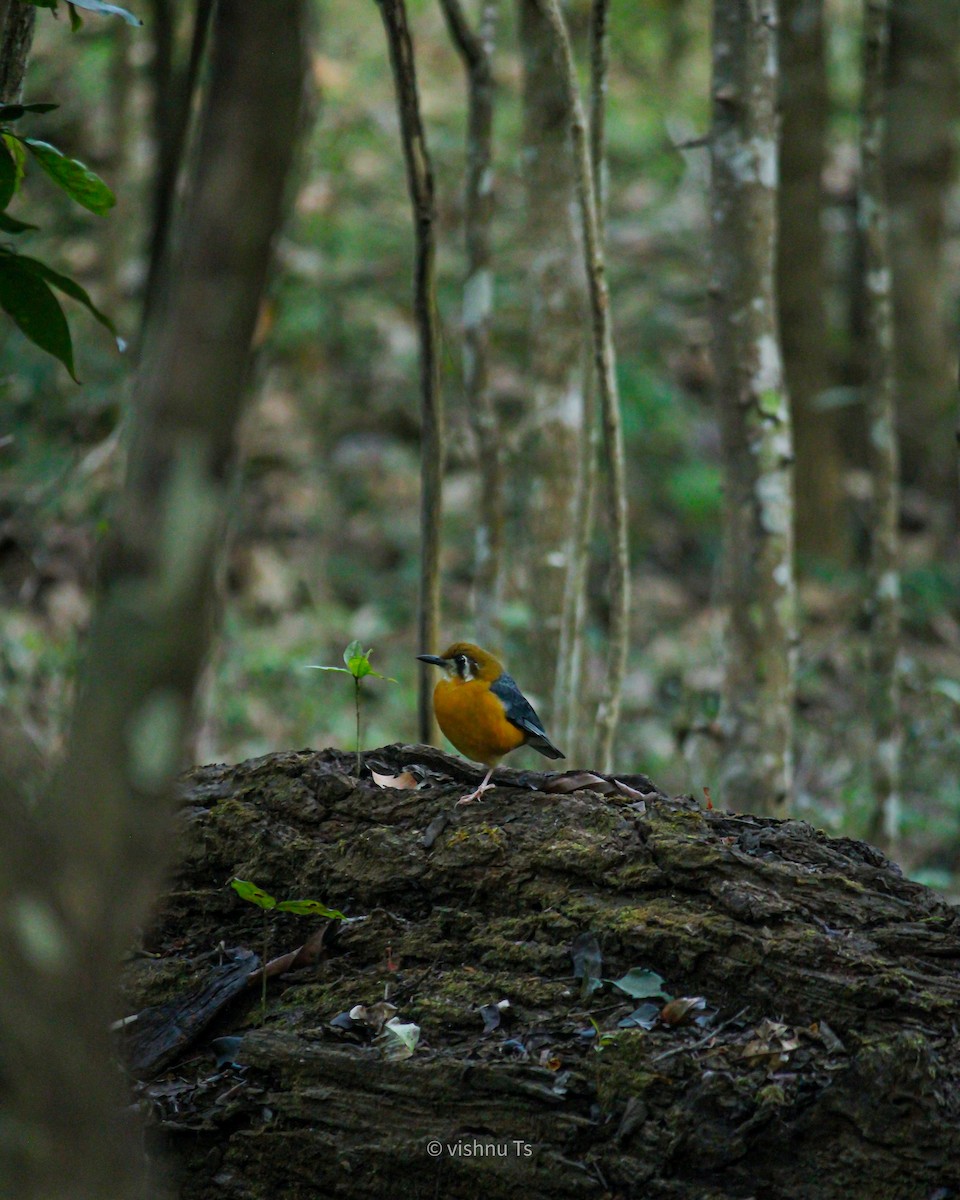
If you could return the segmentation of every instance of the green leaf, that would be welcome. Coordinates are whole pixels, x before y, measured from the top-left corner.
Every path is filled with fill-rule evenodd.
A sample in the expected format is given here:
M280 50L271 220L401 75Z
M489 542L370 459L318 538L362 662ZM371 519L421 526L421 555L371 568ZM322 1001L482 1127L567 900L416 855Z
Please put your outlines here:
M38 226L21 221L4 212L0 212L0 231L12 234L18 234L31 230L35 230L39 228Z
M113 192L96 174L79 161L68 157L48 143L30 138L20 139L50 178L78 203L99 216L107 212L116 202Z
M71 32L76 33L80 31L83 27L83 22L73 3L68 2L68 9L71 27Z
M343 658L351 675L358 680L371 673L369 658L369 651L365 653L359 640L355 640L348 645L343 654Z
M332 909L315 900L306 899L304 900L288 900L280 902L276 907L280 910L302 915L316 915L334 919L345 919L344 914L337 910Z
M241 898L267 910L277 907L277 902L275 898L253 883L235 877L230 884Z
M640 968L633 968L618 980L608 980L608 982L632 998L637 999L655 996L662 996L669 999L669 994L663 988L664 979L653 971Z
M352 673L343 667L326 666L322 665L306 664L304 669L315 669L323 671L350 674Z
M75 7L96 13L121 16L128 24L138 27L144 23L128 11L118 6L98 0L70 0L71 10Z
M16 163L5 142L0 139L0 209L5 209L15 194L17 183L17 176Z
M119 336L113 321L94 305L89 295L83 287L67 276L56 271L37 259L21 255L18 260L28 269L65 294L83 304L97 320L113 334L122 352L126 345Z
M26 152L19 139L13 134L6 132L1 136L3 141L12 157L16 168L16 186L18 190L25 172Z
M26 113L44 113L55 110L60 106L56 103L36 103L24 104L16 103L14 104L0 104L0 122L18 120Z
M0 256L0 304L29 340L58 359L66 368L75 382L79 382L75 372L71 336L63 310L47 283L20 263L18 255L4 251Z

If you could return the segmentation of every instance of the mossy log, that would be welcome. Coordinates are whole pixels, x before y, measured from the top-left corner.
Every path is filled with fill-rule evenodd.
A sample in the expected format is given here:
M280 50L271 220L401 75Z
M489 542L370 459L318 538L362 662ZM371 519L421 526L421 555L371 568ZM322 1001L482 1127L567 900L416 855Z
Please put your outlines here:
M690 798L669 799L633 776L625 797L582 790L562 796L517 785L545 778L514 773L481 803L455 808L470 768L425 747L393 747L366 754L362 779L352 778L353 756L331 751L276 754L235 766L198 767L183 782L182 858L125 982L126 1014L208 990L211 950L262 949L264 917L227 886L233 875L252 880L278 898L314 897L348 915L311 964L271 979L264 1016L256 978L160 1076L138 1082L158 1175L182 1199L358 1197L632 1197L678 1200L718 1197L943 1198L960 1194L960 1041L960 914L864 843L828 836L806 824L703 811ZM574 976L571 946L584 933L596 936L607 982L637 967L656 971L673 997L704 997L713 1024L619 1025L642 1003L608 983L589 993ZM401 1020L421 1027L414 1055L393 1061L367 1026L341 1015L387 993ZM270 913L270 956L300 945L319 927L316 918ZM394 773L416 762L433 767L420 790L378 787L368 768ZM208 1041L226 1034L216 1065Z

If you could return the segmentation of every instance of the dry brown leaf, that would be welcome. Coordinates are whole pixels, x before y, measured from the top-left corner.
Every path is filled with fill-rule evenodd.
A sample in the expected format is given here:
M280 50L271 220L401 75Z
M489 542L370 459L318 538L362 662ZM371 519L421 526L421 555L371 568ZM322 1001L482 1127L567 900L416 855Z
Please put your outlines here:
M692 1020L696 1014L704 1011L708 1005L705 997L698 996L696 997L677 997L667 1003L660 1012L660 1018L665 1025L672 1026L677 1026Z
M419 786L418 782L411 772L405 771L398 775L381 774L375 771L371 771L372 777L377 785L382 788L390 788L398 790L414 790Z

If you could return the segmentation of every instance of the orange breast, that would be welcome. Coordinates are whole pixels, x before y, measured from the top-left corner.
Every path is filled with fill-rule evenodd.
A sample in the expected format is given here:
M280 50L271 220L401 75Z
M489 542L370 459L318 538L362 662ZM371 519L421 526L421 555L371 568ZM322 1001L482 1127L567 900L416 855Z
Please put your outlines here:
M525 734L505 718L502 702L489 691L489 685L480 680L463 681L444 678L437 683L434 693L434 708L440 728L453 745L463 754L473 760L491 766L497 763L504 755L522 745L526 739Z

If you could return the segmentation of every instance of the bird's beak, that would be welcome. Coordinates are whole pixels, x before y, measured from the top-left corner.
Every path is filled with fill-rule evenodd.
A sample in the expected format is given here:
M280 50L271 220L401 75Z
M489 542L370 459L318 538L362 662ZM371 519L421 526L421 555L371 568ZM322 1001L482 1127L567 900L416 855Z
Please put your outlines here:
M439 656L426 654L421 654L416 656L420 661L443 668L447 665L446 660Z

